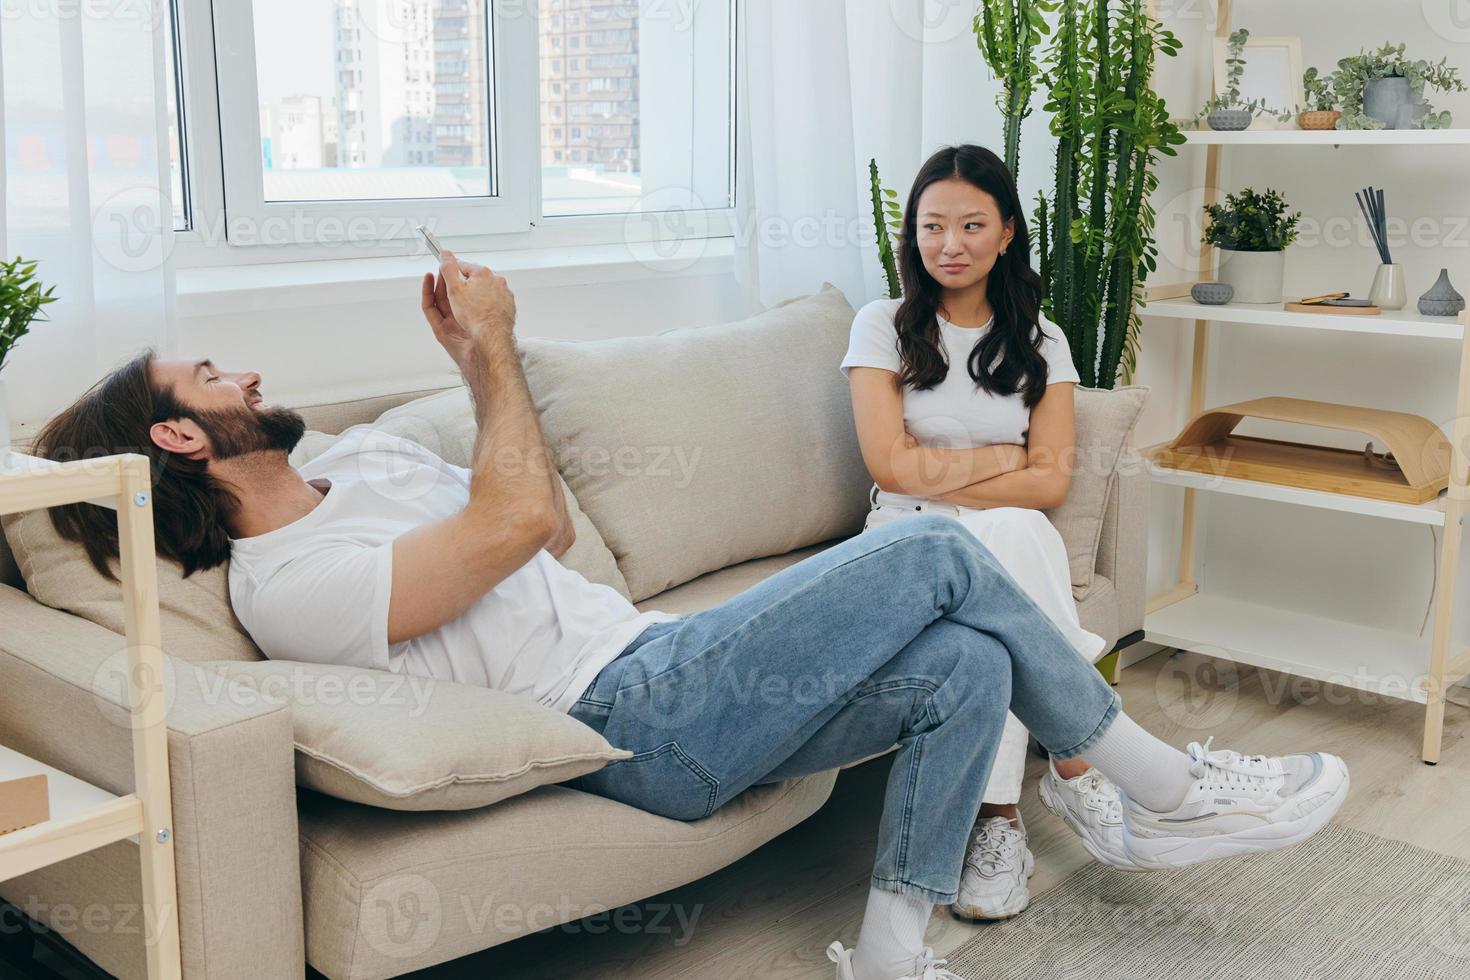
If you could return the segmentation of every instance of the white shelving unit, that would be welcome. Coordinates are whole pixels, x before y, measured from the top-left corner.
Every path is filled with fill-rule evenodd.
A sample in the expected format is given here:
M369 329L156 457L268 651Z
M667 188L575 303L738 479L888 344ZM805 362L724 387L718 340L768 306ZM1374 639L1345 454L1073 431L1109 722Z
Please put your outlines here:
M1453 649L1454 601L1465 514L1470 511L1470 336L1470 311L1455 320L1420 316L1413 308L1374 316L1287 312L1278 304L1199 305L1188 297L1191 282L1151 287L1141 315L1193 322L1194 336L1189 418L1204 410L1210 325L1248 324L1314 331L1359 332L1457 341L1459 369L1449 488L1440 499L1413 505L1173 469L1149 462L1153 481L1184 488L1179 583L1148 601L1144 637L1151 642L1425 704L1423 758L1427 764L1439 761L1447 689L1470 674L1470 649ZM1198 493L1226 494L1442 528L1432 637L1423 638L1202 592L1196 579ZM1236 132L1185 131L1186 143L1205 147L1205 203L1219 202L1220 155L1226 147L1470 146L1470 129L1326 131L1250 129ZM1217 37L1229 36L1231 0L1218 0ZM1213 248L1206 246L1200 257L1196 275L1207 278L1213 264ZM1140 450L1145 457L1159 446Z
M0 514L87 501L116 509L120 557L119 566L128 662L127 680L135 792L119 797L13 750L0 747L0 779L43 773L48 775L49 820L0 836L0 882L118 841L131 840L138 845L144 913L147 974L150 980L172 980L181 976L165 703L155 687L162 671L149 457L128 454L58 463L0 449Z

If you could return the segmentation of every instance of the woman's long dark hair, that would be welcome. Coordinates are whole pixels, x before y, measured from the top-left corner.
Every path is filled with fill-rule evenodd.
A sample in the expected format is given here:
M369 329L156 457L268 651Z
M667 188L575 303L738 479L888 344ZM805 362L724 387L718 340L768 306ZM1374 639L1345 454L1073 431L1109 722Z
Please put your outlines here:
M899 382L922 391L933 387L945 379L949 368L940 341L940 328L936 318L940 305L941 287L925 268L919 249L917 232L919 200L930 184L956 177L991 195L999 205L1001 221L1014 221L1014 234L1004 253L998 256L987 280L986 294L994 313L994 323L975 344L967 361L968 373L982 390L1006 397L1024 389L1023 401L1028 409L1040 401L1047 383L1047 364L1040 352L1043 335L1039 325L1042 290L1040 276L1031 268L1029 233L1014 181L1002 160L988 149L973 144L940 149L921 167L908 197L898 255L904 299L894 318L901 364Z
M174 397L172 390L158 386L151 375L155 352L147 349L97 383L80 398L48 422L33 442L32 454L60 462L125 453L148 455L151 463L156 554L179 563L185 577L227 562L231 550L224 517L237 506L236 497L206 473L206 463L161 450L148 435L154 423L191 417L191 411ZM110 563L119 553L116 513L93 504L83 503L52 508L49 513L55 529L65 539L83 544L93 567L107 579L118 581Z

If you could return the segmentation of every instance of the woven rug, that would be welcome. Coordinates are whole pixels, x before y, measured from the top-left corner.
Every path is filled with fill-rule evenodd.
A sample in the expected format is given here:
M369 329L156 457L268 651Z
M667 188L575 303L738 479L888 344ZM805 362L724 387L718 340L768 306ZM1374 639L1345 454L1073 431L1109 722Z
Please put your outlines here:
M1147 978L1163 980L1254 980L1284 978L1371 978L1377 980L1463 980L1470 977L1470 862L1331 824L1303 845L1253 858L1213 863L1177 871L1134 874L1091 863L1033 902L1023 915L993 926L949 956L948 970L975 980L1101 980Z

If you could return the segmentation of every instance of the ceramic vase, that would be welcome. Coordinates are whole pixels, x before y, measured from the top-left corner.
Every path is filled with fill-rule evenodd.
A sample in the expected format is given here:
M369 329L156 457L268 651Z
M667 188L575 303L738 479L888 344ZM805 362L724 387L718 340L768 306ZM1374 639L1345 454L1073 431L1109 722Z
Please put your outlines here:
M1306 130L1329 130L1334 129L1338 120L1341 116L1341 112L1336 110L1325 111L1321 110L1309 110L1299 114L1298 122L1301 129Z
M1416 101L1412 91L1410 80L1406 77L1397 76L1371 79L1365 83L1362 96L1363 114L1380 121L1388 129L1398 128L1400 108Z
M1370 302L1384 310L1398 310L1403 308L1407 301L1403 270L1400 264L1380 264L1377 270L1367 297Z
M1219 131L1236 131L1243 130L1249 127L1254 116L1249 110L1241 109L1223 109L1213 111L1207 114L1206 119L1207 124L1211 129Z
M1422 316L1455 316L1465 309L1465 298L1451 285L1446 268L1441 268L1437 282L1418 299L1418 309Z
M1260 304L1282 302L1284 274L1284 250L1268 251L1238 251L1218 248L1219 270L1216 279L1233 287L1233 302Z

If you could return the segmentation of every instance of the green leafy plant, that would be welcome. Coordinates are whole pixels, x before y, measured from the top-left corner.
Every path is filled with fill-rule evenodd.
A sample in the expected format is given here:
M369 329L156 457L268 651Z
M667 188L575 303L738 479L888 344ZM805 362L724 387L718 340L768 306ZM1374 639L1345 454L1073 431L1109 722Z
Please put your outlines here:
M1034 53L1037 46L1050 31L1044 15L1056 10L1056 0L981 0L973 24L978 46L984 60L1001 83L996 102L1004 120L1004 160L1013 177L1019 180L1019 151L1022 121L1030 114L1033 94L1040 71Z
M27 335L31 323L39 318L44 319L42 308L56 299L52 294L55 286L43 288L35 276L37 263L17 257L9 262L0 262L0 370L21 337Z
M1302 215L1299 211L1288 214L1286 201L1278 191L1269 188L1261 194L1248 187L1237 193L1227 194L1224 202L1205 205L1204 210L1211 220L1202 237L1202 242L1224 249L1258 252L1280 251L1292 243L1298 235L1296 227Z
M1235 109L1249 111L1253 116L1270 115L1283 122L1288 121L1293 115L1292 111L1270 109L1263 99L1244 100L1240 91L1239 86L1245 67L1244 48L1249 36L1249 30L1240 27L1228 36L1227 73L1227 91L1215 95L1206 102L1195 117L1196 125L1212 112Z
M1426 87L1441 91L1466 91L1466 86L1459 76L1457 67L1449 67L1445 58L1436 63L1405 57L1406 44L1386 44L1372 52L1365 51L1339 60L1332 78L1332 85L1343 114L1336 124L1338 129L1385 129L1383 122L1365 114L1363 110L1363 91L1369 81L1380 78L1401 77L1409 79L1411 91L1417 99L1422 99ZM1422 120L1423 127L1429 129L1445 128L1451 125L1451 114L1447 111L1435 111L1425 100L1426 110Z
M1170 121L1166 103L1149 85L1157 55L1175 56L1182 44L1148 12L1143 0L1061 0L1057 28L1044 59L1051 133L1058 139L1053 195L1039 194L1035 220L1046 315L1066 333L1083 386L1112 388L1122 365L1125 382L1135 371L1146 276L1156 269L1155 213L1149 199L1158 182L1153 168L1160 155L1174 156L1185 137Z
M1329 112L1337 109L1337 98L1333 87L1331 75L1322 76L1316 66L1307 68L1303 75L1303 87L1305 104L1298 107L1298 111L1320 111Z
M903 220L902 208L898 201L897 191L882 187L878 167L875 159L870 161L870 183L879 258L885 277L889 298L896 299L901 297L901 287L892 238L901 235Z

